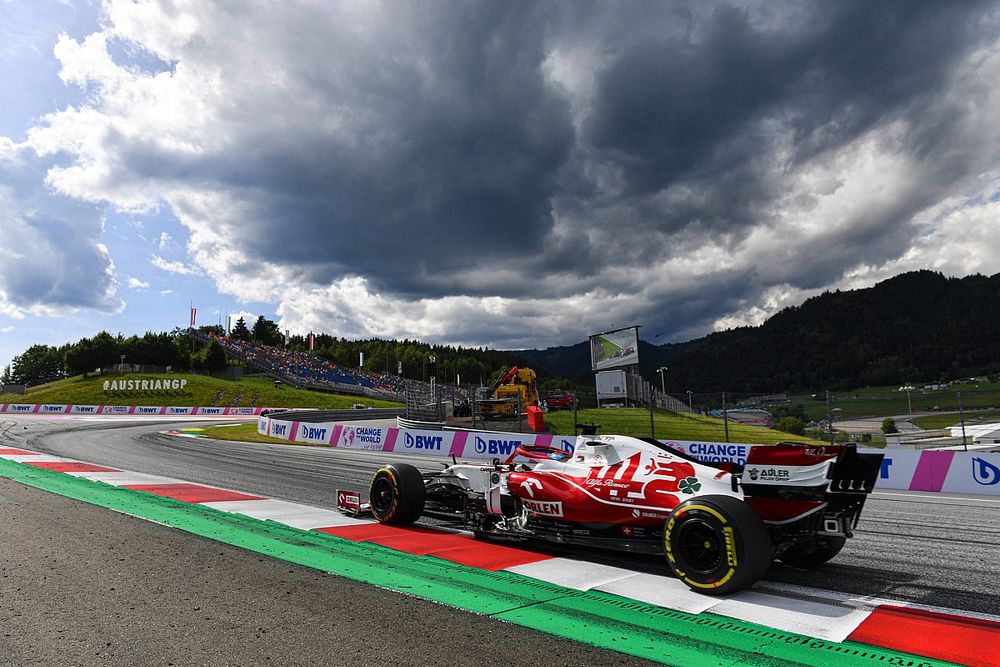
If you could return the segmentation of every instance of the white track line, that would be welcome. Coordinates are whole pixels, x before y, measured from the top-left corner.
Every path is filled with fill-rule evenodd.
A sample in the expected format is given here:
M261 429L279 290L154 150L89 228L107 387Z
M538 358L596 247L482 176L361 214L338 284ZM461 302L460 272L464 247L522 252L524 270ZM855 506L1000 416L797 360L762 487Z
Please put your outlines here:
M319 528L371 523L367 520L351 518L338 511L323 509L291 502L271 499L258 500L224 501L202 503L202 505L224 511L242 514L256 519L269 520L293 527L308 530Z
M2 455L2 458L15 462L22 463L34 463L79 462L76 460L52 455L42 454L32 454L28 455Z
M116 471L80 472L65 473L73 476L101 482L114 486L127 486L144 484L176 484L187 483L182 480L128 471Z

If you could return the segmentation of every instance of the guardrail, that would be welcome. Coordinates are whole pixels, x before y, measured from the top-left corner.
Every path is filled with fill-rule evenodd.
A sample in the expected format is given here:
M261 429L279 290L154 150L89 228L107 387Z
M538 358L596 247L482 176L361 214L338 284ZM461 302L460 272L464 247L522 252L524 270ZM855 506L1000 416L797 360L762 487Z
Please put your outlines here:
M285 421L295 421L309 423L334 422L377 419L389 419L396 418L405 413L405 409L399 408L368 408L362 409L314 410L292 410L281 414Z
M574 452L579 437L545 434L488 432L484 431L448 431L375 426L358 426L333 422L302 422L262 415L258 420L258 433L293 442L316 444L342 448L486 460L507 457L518 445L543 445ZM884 456L876 488L1000 496L1000 453L940 451L919 451L867 448L858 448L863 452L880 453ZM745 463L751 447L764 445L674 440L660 441L701 461Z

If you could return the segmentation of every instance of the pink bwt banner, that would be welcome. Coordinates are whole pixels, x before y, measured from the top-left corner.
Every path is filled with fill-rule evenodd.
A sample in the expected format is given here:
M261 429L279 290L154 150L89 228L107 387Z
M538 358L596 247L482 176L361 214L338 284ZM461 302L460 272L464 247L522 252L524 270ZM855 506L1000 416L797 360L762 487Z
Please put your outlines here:
M0 414L27 414L122 415L160 415L179 416L183 415L196 416L208 415L231 416L256 416L261 414L263 408L257 407L205 407L183 406L144 406L38 404L24 404L2 403L0 407Z

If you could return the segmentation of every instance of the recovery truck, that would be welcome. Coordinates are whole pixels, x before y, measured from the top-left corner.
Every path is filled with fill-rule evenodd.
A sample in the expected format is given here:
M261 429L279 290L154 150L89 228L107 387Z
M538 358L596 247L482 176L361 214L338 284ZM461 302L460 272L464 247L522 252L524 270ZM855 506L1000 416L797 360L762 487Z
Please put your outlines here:
M529 406L533 405L537 406L539 401L537 386L536 374L531 368L520 368L515 366L506 370L490 385L481 391L481 396L477 401L478 412L483 418L512 417L519 413L524 414Z

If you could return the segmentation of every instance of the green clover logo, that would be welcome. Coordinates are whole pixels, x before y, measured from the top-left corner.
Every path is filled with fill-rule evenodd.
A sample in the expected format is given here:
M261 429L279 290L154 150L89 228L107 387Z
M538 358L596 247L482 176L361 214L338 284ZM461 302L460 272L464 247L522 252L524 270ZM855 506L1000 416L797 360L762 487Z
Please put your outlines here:
M701 484L696 477L687 477L679 483L679 487L682 492L686 494L692 494L700 490Z

